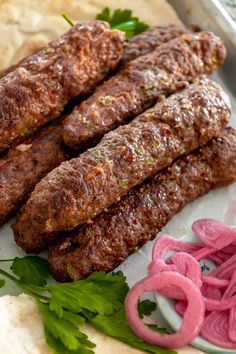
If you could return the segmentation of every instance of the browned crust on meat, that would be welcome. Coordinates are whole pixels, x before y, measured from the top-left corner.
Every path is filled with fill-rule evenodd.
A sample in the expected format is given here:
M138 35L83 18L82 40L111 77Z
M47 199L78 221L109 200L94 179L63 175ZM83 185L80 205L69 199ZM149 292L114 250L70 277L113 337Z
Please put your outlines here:
M202 79L181 92L174 95L163 101L141 115L128 124L108 133L96 147L87 151L79 157L63 163L46 176L36 187L27 203L20 212L17 220L13 225L16 243L29 252L37 252L43 248L45 244L55 238L58 231L70 230L99 214L104 208L108 207L129 191L134 186L141 183L147 178L153 176L161 169L171 164L174 158L191 151L219 134L221 130L227 123L231 114L229 98L218 84L207 79Z
M126 196L107 211L95 218L93 224L83 226L80 230L69 235L56 245L51 247L48 258L52 274L59 281L69 281L83 278L95 271L103 271L107 272L113 270L131 254L141 247L148 241L154 238L166 223L188 203L200 196L208 193L211 189L225 186L236 181L236 132L231 128L227 128L220 137L216 138L203 147L185 157L178 159L173 165L156 175L154 180L134 189Z
M121 66L137 58L142 55L144 55L154 50L159 46L164 43L168 42L173 39L176 38L185 33L190 33L190 30L183 26L173 24L173 25L160 26L156 26L152 27L144 32L140 34L130 38L127 40L123 56L122 55Z
M13 149L0 163L0 225L7 221L18 209L27 198L37 182L54 168L67 158L64 147L61 143L61 129L57 128L45 128L43 132L38 134L27 140L19 148L24 150ZM126 62L146 53L151 51L161 44L189 31L182 26L172 25L167 26L156 26L139 35L133 37L129 39L122 58L122 65ZM29 60L29 58L24 58L21 62L6 69L0 72L0 78L11 72Z
M34 136L28 139L21 144L10 150L0 161L0 225L7 221L19 208L27 198L34 187L44 176L54 168L58 166L61 162L66 160L69 157L64 148L62 138L62 129L60 124L45 128Z
M75 26L58 40L52 43L34 55L23 61L19 67L1 78L0 83L0 151L9 148L13 143L21 141L27 136L39 129L45 123L59 116L66 103L72 98L85 93L90 89L106 75L108 68L114 68L119 61L122 53L124 37L122 33L118 31L113 31L109 29L108 24L100 21L92 21L79 24Z
M84 149L91 144L97 143L104 135L104 134L122 124L124 124L153 105L162 96L168 96L179 89L181 89L198 76L202 74L210 74L224 61L226 53L224 45L221 39L212 33L204 32L200 32L195 34L185 34L161 46L155 50L132 61L128 64L117 74L97 88L94 94L81 104L75 108L71 114L64 120L64 131L63 135L65 143L72 148L77 150Z

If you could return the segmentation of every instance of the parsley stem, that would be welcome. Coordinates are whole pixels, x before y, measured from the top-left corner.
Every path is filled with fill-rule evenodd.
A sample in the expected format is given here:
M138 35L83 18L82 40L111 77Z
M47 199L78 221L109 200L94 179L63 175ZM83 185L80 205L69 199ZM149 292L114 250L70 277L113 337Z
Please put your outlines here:
M62 12L62 17L68 22L71 27L74 27L74 25L73 21L69 18L67 14L63 13Z
M20 283L17 278L16 278L2 269L0 267L0 274L1 274L7 278L13 281L15 284L19 286L20 284Z
M13 259L2 259L4 260L0 260L0 262L13 262L15 260Z
M38 294L33 291L29 290L28 286L26 284L22 284L19 280L7 272L0 268L0 274L7 278L16 284L17 286L18 287L26 293L34 298L34 299L39 298L45 301L48 301L48 303L50 299L47 297L40 294ZM45 288L34 285L31 285L30 288L35 290L38 291L44 291L45 289Z

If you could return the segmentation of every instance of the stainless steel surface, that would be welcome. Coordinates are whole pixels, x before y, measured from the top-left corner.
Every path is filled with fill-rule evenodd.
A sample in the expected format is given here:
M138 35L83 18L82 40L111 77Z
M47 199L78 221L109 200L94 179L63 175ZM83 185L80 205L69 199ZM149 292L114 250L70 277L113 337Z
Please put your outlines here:
M212 31L220 36L224 40L227 50L227 59L225 63L213 77L217 81L223 85L230 95L234 110L236 113L236 23L230 16L218 0L167 0L173 7L184 24L189 25L196 25L203 29Z

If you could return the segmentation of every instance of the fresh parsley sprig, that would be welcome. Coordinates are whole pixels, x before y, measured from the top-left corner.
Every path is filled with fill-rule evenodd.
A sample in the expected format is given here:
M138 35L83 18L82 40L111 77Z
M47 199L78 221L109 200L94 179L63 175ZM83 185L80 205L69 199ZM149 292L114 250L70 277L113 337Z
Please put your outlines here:
M113 12L113 14L111 14L111 10L107 7L105 8L104 8L102 12L98 14L96 18L99 20L107 21L110 25L112 29L118 29L124 32L125 32L127 37L131 37L138 34L143 32L149 28L149 26L145 23L139 20L139 18L132 15L132 11L128 9L118 9Z
M52 283L48 284L49 271L47 262L45 259L35 256L28 256L21 258L17 258L5 261L12 262L10 269L12 273L0 268L0 275L14 282L16 286L26 293L34 298L37 304L43 320L46 340L49 346L54 354L93 354L95 345L82 330L81 326L86 322L94 326L104 333L125 343L133 347L152 354L176 354L176 352L170 350L149 345L136 336L129 326L125 316L124 301L129 289L125 278L122 272L118 272L113 274L106 274L102 272L95 273L86 279L71 283L66 283L62 284ZM139 303L139 312L141 317L151 314L156 308L155 304L148 300L144 300ZM0 287L5 286L5 280L0 278ZM156 326L154 326L155 330L164 331Z
M139 18L132 15L132 11L127 9L118 9L113 12L113 14L111 14L111 10L107 7L103 9L101 13L97 14L96 19L108 22L110 25L112 29L117 29L126 33L126 37L131 37L138 34L143 32L149 28L149 26L145 23L139 20ZM70 26L74 26L73 22L66 13L62 13L62 17L68 22Z

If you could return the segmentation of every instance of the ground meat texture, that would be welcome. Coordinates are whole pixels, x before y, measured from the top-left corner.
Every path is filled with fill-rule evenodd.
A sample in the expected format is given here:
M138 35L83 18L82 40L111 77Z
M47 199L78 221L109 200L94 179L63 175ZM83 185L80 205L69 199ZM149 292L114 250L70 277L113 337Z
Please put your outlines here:
M201 74L211 74L219 65L223 63L226 53L224 45L221 39L212 33L202 32L193 34L185 34L161 46L155 50L132 61L123 68L120 72L98 87L93 95L76 107L68 117L64 120L64 131L63 136L65 143L74 149L84 149L91 144L97 143L102 138L104 134L122 124L124 124L153 105L162 95L167 96L181 88Z
M45 128L34 136L28 139L23 143L10 150L0 161L0 225L7 221L19 208L27 198L34 187L44 176L63 161L67 160L68 156L63 145L61 130L62 131L61 125L57 124Z
M54 239L58 231L70 230L85 222L89 223L90 219L112 204L125 194L134 186L143 182L146 178L154 176L161 169L171 164L173 159L198 147L219 134L221 130L227 123L231 114L229 98L218 84L207 79L202 79L184 90L166 99L135 119L129 124L108 133L96 147L87 151L78 157L63 163L41 180L20 212L13 227L16 243L28 252L39 252L46 244Z
M221 136L211 141L207 145L184 157L180 158L168 168L160 172L152 181L135 188L107 211L96 217L91 225L83 225L81 229L70 234L57 244L51 247L48 258L51 271L57 281L69 281L84 278L95 271L103 271L107 272L113 270L131 254L141 247L148 241L154 238L166 223L189 202L217 187L222 187L236 181L236 132L231 128L227 128Z
M122 57L121 64L123 65L128 62L137 58L142 55L144 55L152 51L158 47L162 44L168 42L173 39L176 38L185 33L191 33L186 27L177 25L168 25L166 26L158 26L152 27L144 32L128 39L125 45L124 53Z
M108 24L100 21L93 21L76 25L70 31L48 46L22 62L21 65L0 79L0 151L9 148L12 144L23 140L27 136L39 129L45 123L59 116L65 105L72 98L81 95L89 90L106 75L108 68L114 68L119 61L123 50L123 45L124 37L122 32L110 30Z
M2 161L0 159L0 225L7 221L19 208L27 198L34 187L44 176L68 157L62 144L61 131L60 127L49 127L27 140L21 145L11 150ZM123 57L122 64L148 52L154 49L161 44L189 31L182 26L170 25L168 26L157 26L150 29L142 34L133 37L129 39ZM19 65L23 64L30 59L28 57L23 59L20 63L12 66L0 72L0 77L4 76L16 69Z

